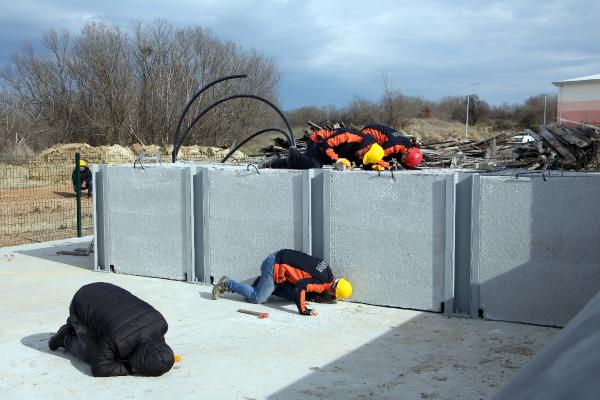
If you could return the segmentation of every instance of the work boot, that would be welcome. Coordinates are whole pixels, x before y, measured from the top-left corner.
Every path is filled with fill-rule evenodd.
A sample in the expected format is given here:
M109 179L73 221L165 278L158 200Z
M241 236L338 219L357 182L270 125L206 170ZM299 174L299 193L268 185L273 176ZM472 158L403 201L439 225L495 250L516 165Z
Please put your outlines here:
M226 292L226 283L228 279L226 276L222 276L224 277L221 277L217 284L213 286L212 295L213 300L217 300L222 294Z
M58 331L50 338L48 342L48 346L50 350L54 351L61 347L64 347L64 338L70 335L74 335L75 333L74 329L71 324L67 322L67 323L60 327Z

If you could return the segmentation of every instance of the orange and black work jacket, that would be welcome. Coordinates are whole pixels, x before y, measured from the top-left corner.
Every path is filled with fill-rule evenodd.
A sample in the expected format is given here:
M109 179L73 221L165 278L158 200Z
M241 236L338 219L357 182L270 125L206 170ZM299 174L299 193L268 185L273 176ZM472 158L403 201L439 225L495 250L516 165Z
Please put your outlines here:
M399 162L404 153L406 153L413 145L411 140L392 128L388 126L380 124L372 124L364 127L361 131L362 133L367 134L375 138L376 142L384 149L384 158L377 164L384 166L385 168L389 168L388 160L389 161L395 157Z
M278 285L288 282L295 287L296 304L301 315L309 315L311 310L306 307L305 298L307 292L312 293L322 293L327 291L331 292L334 282L334 277L331 269L323 260L292 249L284 249L277 252L275 257L274 272L274 283Z
M319 161L325 164L332 164L342 157L362 164L362 160L356 158L355 153L364 147L375 143L375 139L370 135L365 134L358 131L344 128L338 128L334 130L327 130L323 129L315 132L309 136L312 146L317 146L321 158Z

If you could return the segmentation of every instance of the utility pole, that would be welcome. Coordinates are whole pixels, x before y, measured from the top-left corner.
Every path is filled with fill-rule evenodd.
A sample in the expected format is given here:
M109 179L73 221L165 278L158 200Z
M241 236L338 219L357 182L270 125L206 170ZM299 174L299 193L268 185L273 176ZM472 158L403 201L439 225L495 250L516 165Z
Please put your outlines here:
M470 95L467 95L467 104L466 113L465 132L465 139L468 139L468 131L469 113Z

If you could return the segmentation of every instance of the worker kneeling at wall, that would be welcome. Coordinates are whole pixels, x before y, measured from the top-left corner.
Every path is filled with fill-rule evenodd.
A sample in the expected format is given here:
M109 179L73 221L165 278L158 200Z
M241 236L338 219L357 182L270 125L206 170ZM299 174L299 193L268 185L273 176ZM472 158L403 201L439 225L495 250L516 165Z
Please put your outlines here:
M261 275L255 287L241 283L223 276L213 288L212 295L216 301L224 292L229 291L242 295L250 302L259 304L265 302L272 293L281 285L290 284L294 286L296 304L301 315L316 316L317 312L306 307L306 293L328 293L339 299L344 299L350 297L352 293L352 286L345 278L335 279L330 267L322 260L299 251L288 249L283 249L266 257L261 266Z
M159 376L171 370L175 360L173 352L163 339L169 327L161 313L145 302L124 289L108 283L99 282L83 286L75 294L70 305L68 321L48 341L49 348L54 351L63 346L69 353L91 365L91 374L96 377L121 376L133 373L148 376Z

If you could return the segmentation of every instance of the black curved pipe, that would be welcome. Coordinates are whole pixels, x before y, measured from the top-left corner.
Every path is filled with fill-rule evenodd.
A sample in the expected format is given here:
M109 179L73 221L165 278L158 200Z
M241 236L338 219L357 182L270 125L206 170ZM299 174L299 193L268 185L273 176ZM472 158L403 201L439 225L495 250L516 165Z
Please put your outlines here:
M175 162L180 147L184 140L186 136L193 127L198 120L207 113L215 107L224 102L230 100L238 98L251 98L262 102L270 106L274 110L278 113L278 114L283 120L290 134L290 147L296 147L295 139L291 125L287 119L281 111L271 102L259 96L247 94L239 94L237 95L233 95L226 98L220 100L212 104L206 108L196 116L190 125L186 130L179 141L174 147L173 152L173 162Z
M250 135L228 152L228 154L221 160L221 164L227 161L227 159L246 143L254 138L259 135L271 131L278 132L284 135L290 144L291 141L288 133L280 129L276 128L267 128L262 130L261 130Z
M241 74L239 75L234 75L228 76L215 80L199 90L188 102L185 107L179 119L175 134L174 143L174 153L172 157L172 162L176 162L175 148L178 142L179 134L185 116L189 110L194 101L203 93L208 89L213 86L225 80L241 78L246 78L248 74Z

